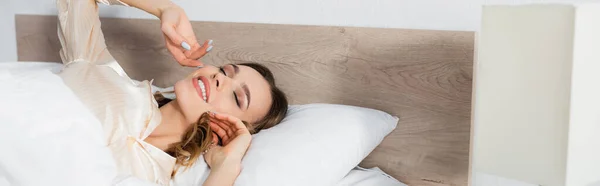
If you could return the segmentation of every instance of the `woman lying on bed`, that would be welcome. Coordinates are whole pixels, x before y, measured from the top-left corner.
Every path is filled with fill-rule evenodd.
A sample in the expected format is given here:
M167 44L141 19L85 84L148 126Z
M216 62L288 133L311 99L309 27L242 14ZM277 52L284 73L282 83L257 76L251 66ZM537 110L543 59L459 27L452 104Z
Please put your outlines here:
M196 41L191 25L182 9L167 0L96 0L105 4L117 4L139 8L160 18L168 49L181 65L199 68L186 78L179 81L174 86L176 100L159 99L160 107L151 91L151 82L145 81L138 83L131 80L109 53L106 47L100 25L97 5L94 0L58 0L59 36L62 47L60 54L65 67L59 75L67 85L102 124L107 142L119 169L119 175L137 177L157 184L168 185L172 176L177 168L190 166L204 153L204 159L211 168L211 172L204 185L232 185L241 170L240 163L251 141L251 133L276 125L282 120L287 110L287 101L284 94L275 86L273 76L267 68L256 64L227 65L222 67L205 66L197 60L212 49L212 41L207 41L201 46Z

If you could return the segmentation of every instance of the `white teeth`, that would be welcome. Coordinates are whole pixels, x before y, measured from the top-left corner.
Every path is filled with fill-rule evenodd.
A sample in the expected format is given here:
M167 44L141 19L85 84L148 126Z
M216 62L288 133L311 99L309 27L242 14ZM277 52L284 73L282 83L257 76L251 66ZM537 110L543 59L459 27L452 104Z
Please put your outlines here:
M206 88L203 82L199 79L198 82L198 84L202 92L202 96L204 101L206 102L207 101L206 92Z

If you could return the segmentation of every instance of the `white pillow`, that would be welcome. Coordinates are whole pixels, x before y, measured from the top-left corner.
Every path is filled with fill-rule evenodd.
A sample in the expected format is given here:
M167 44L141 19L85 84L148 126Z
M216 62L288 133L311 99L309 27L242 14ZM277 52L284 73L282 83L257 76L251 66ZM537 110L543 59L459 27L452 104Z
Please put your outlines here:
M335 185L351 170L361 162L396 126L398 118L381 111L366 108L342 105L326 104L308 104L306 105L291 105L285 119L278 125L254 135L251 146L242 162L242 171L236 181L235 186L257 185L266 186L296 185L303 186ZM191 169L180 173L175 177L174 185L199 185L207 178L209 171L204 162L199 162Z

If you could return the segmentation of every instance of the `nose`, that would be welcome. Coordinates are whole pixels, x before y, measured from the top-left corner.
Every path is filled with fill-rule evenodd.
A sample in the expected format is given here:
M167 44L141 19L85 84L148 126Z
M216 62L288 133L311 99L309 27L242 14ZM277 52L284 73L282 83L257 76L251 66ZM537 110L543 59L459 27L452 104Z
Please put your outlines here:
M230 78L220 73L217 73L214 77L215 80L216 90L220 92L221 91L226 87L229 86L230 82L231 82Z

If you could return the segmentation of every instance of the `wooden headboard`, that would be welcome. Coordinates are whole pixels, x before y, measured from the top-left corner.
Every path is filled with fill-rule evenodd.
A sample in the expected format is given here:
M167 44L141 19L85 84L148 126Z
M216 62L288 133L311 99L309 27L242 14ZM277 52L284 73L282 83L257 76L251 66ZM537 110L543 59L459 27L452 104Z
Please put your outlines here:
M469 32L342 27L209 22L192 22L199 40L213 39L215 48L202 60L208 64L220 65L230 63L255 62L267 65L274 73L278 84L288 95L292 104L299 104L320 102L353 105L378 109L400 117L400 121L396 129L360 165L367 167L377 166L389 174L410 185L467 185L469 172L470 122L474 33ZM102 25L107 44L111 53L133 79L154 79L157 86L169 86L194 69L179 67L164 47L164 42L158 20L103 18ZM55 16L16 15L16 24L19 61L60 61Z

